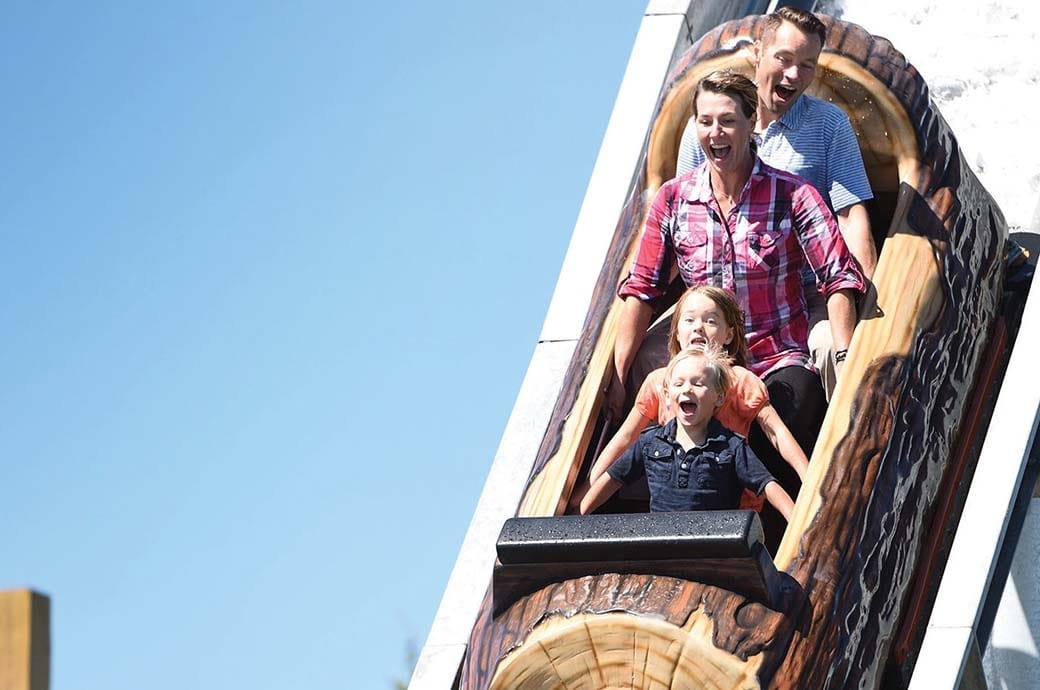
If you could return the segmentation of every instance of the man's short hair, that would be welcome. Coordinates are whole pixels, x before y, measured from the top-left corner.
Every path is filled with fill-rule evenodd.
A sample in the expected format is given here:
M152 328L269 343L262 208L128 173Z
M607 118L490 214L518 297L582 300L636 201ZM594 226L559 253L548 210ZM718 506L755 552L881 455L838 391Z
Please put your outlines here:
M807 35L815 35L819 37L822 46L826 41L826 27L818 17L812 13L795 7L785 6L768 15L763 33L763 42L774 35L777 29L785 22L791 23Z

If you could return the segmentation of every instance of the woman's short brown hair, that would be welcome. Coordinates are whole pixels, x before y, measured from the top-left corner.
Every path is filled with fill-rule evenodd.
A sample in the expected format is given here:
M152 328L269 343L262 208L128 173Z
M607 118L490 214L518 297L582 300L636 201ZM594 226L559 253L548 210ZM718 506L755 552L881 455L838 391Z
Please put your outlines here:
M714 71L701 79L696 88L693 97L693 114L697 116L697 100L699 95L706 92L730 96L738 103L745 117L753 118L757 112L758 104L758 96L756 86L749 78L735 71L726 69Z

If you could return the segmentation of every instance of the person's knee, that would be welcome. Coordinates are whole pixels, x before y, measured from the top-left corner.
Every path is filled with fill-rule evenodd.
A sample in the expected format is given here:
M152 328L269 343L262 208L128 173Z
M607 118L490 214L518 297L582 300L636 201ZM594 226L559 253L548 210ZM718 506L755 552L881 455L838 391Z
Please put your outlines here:
M827 404L820 378L814 373L802 367L787 367L767 376L766 381L771 403L807 456L811 455L812 450L826 411Z
M820 370L821 362L829 362L833 348L833 340L829 322L830 321L824 320L816 323L810 328L808 336L808 347L815 366Z
M808 344L813 364L816 368L823 386L826 401L830 401L837 380L837 372L835 368L833 339L829 321L824 320L815 324L809 331Z

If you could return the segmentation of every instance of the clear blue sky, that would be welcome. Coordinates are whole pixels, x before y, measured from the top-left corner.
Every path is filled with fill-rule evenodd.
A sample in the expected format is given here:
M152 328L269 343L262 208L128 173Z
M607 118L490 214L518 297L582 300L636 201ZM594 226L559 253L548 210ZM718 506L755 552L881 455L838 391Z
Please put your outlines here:
M6 3L0 34L2 161L0 165L0 319L0 588L30 586L52 596L52 688L104 690L211 688L383 688L406 673L406 641L422 645L530 358L646 2L196 2L173 2Z

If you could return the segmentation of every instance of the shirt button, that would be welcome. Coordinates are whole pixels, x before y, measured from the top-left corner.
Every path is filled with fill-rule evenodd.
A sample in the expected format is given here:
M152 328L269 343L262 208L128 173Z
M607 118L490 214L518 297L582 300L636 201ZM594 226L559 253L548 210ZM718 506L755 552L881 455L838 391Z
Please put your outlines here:
M681 466L682 469L684 470L688 469L689 466L687 462L683 462Z

